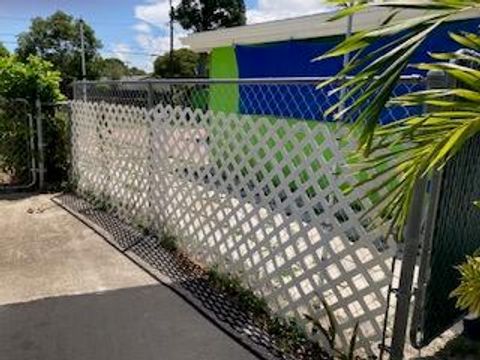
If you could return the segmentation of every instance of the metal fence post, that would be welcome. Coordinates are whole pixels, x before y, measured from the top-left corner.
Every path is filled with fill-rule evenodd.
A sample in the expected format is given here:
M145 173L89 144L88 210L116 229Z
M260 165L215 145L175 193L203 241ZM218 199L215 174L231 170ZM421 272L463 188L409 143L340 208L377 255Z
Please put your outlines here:
M419 180L415 187L412 202L410 206L408 219L404 231L404 249L400 282L397 294L397 304L395 314L395 319L392 337L391 356L391 360L399 360L403 359L408 325L409 325L412 290L415 269L419 249L421 242L421 230L424 213L424 201L426 192L427 180L428 179L424 178ZM430 71L427 76L427 89L444 88L446 84L445 79L445 74L440 71ZM432 109L425 107L427 111Z
M73 89L73 100L77 100L78 99L77 88L77 81L74 81L72 85Z
M412 293L412 286L420 241L420 234L423 210L423 204L425 195L426 179L419 180L415 186L413 197L410 205L409 214L404 231L404 249L402 259L402 264L400 282L397 294L397 302L395 314L395 319L392 337L391 356L391 360L399 360L403 359L405 342L409 316L409 311Z
M36 99L35 103L36 113L36 123L37 137L38 159L38 173L39 189L43 191L44 185L44 176L45 172L44 161L44 146L43 135L42 112L42 108L40 100Z
M153 113L154 103L154 97L153 99L154 92L153 85L150 80L147 84L147 112L146 116L148 136L147 163L148 171L147 200L147 204L148 214L146 217L148 222L148 226L151 227L153 223L153 200L154 178L154 151L153 147L154 117Z
M74 146L74 142L73 113L73 101L69 101L66 106L67 106L67 110L68 136L68 147L69 145L68 152L69 160L68 183L73 186L74 190L77 190L77 180L76 176L77 172L75 169L75 157L74 150L75 152Z
M83 101L86 102L87 100L87 84L85 79L83 79L82 82Z
M147 104L148 110L152 110L154 106L153 91L153 85L151 81L150 80L147 84L147 97L148 95Z
M423 309L430 265L431 256L433 241L433 234L435 226L438 205L440 196L442 181L442 171L435 171L431 176L429 188L429 197L422 242L422 251L421 255L417 289L415 293L415 302L413 310L410 333L410 337L412 344L415 348L421 348L421 343L418 337L423 327ZM442 89L450 86L446 73L442 71L429 71L427 74L427 89ZM426 110L431 110L434 108L430 106Z

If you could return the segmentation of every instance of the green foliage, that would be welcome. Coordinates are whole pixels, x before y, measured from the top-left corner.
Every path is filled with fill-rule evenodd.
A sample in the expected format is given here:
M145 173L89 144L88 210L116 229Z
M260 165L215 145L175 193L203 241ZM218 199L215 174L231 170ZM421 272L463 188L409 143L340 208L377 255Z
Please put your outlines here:
M131 76L140 76L147 75L147 73L145 71L134 66L128 69L128 75Z
M28 157L25 156L27 151L26 146L28 143L31 135L28 126L28 117L29 107L28 103L18 100L7 100L0 97L0 174L8 174L9 182L13 184L26 184L30 179L30 166Z
M335 92L341 94L340 101L326 112L338 119L356 120L352 133L359 134L360 148L367 158L362 165L361 171L370 171L376 175L356 185L359 186L382 177L381 184L371 191L375 192L380 188L388 187L390 191L376 203L371 210L378 207L381 221L391 220L394 227L401 228L406 221L415 185L419 179L428 176L432 171L441 169L462 147L467 140L480 131L480 71L474 69L480 64L480 37L476 34L451 34L452 38L464 47L472 50L466 54L452 53L432 54L435 63L415 65L421 70L442 70L458 82L457 89L439 89L415 92L392 99L392 93L406 67L410 65L411 56L439 25L467 11L480 8L478 0L421 0L406 2L387 0L382 2L356 1L350 7L340 10L331 20L338 19L375 6L391 8L391 13L378 28L361 31L346 39L318 60L352 53L349 62L337 75L319 86L339 82ZM389 126L377 127L382 110L391 105L396 106L416 106L424 110L423 114L403 119ZM405 20L396 21L398 12L405 9L431 10ZM370 51L369 45L387 40L378 50ZM329 0L333 5L343 5L339 0ZM448 60L458 60L462 64L453 64Z
M160 244L167 250L172 252L176 252L178 249L178 240L175 234L168 227L164 227L161 231L159 235Z
M0 42L0 57L4 57L9 56L9 52L7 48L3 45L4 44Z
M338 325L333 311L326 301L322 297L321 300L322 305L327 315L328 324L325 327L319 320L312 317L308 314L304 314L305 318L312 324L314 334L319 332L323 334L329 345L331 354L333 355L333 359L340 360L362 360L356 353L356 350L359 326L358 321L355 325L350 339L348 349L339 349L337 346L337 341Z
M128 66L119 59L113 58L108 58L103 60L100 73L101 77L113 80L118 80L127 75L128 73Z
M19 158L18 149L25 148L24 144L28 137L28 130L27 113L36 113L35 102L37 98L44 104L50 104L63 99L60 89L60 73L53 70L53 65L46 61L31 55L26 62L22 62L12 55L8 57L0 57L0 97L14 101L18 99L25 99L28 104L20 106L4 106L0 122L0 128L3 135L3 147L1 151L3 166L9 168L9 171L23 178L28 175L25 171L25 153ZM45 148L45 163L47 171L46 180L52 182L61 182L66 175L68 166L68 132L66 116L61 117L57 116L55 110L45 105L43 112L43 124Z
M82 78L81 68L80 20L73 17L61 11L58 11L46 18L37 17L32 20L29 30L19 35L18 40L18 47L16 51L20 59L25 60L32 55L37 55L53 64L55 68L61 72L63 82L62 85L62 90L66 91L69 84L74 80ZM88 24L84 23L85 53L87 72L88 79L96 79L99 75L101 62L97 51L101 46L100 41L96 38L93 30Z
M145 75L146 73L142 70L135 67L129 68L122 60L115 58L109 58L101 60L100 71L100 77L113 80L119 80L124 77L129 76L136 76Z
M216 265L208 271L208 280L216 287L227 293L232 298L236 300L246 310L256 316L268 314L268 308L265 300L255 295L250 289L246 289L239 278L234 276L225 274L220 271Z
M323 358L326 354L319 345L310 341L302 327L300 327L295 319L286 319L272 316L265 300L257 296L252 290L245 288L239 278L230 274L226 274L220 271L218 266L214 266L207 271L208 279L211 285L223 292L239 306L242 310L251 314L255 319L274 339L276 346L287 352L295 352L301 348L307 349L311 356L318 355L319 358Z
M228 27L244 25L246 22L246 10L244 0L181 0L179 5L174 9L173 14L174 19L178 21L185 30L192 30L195 32L205 31Z
M478 253L473 256L468 256L465 263L457 267L461 276L460 281L460 285L452 292L451 296L457 298L457 307L463 310L467 310L471 313L480 316L480 254Z
M191 78L196 76L197 72L197 68L199 60L199 55L191 50L184 48L186 49L173 50L173 65L171 70L170 65L170 54L168 53L161 56L156 59L154 63L154 75L161 77L168 77Z
M70 136L69 109L65 106L60 106L44 104L42 108L43 120L43 129L45 145L44 152L45 166L47 170L45 176L45 180L51 188L63 187L68 182L68 178L70 166Z
M38 98L43 102L53 102L63 99L59 85L60 79L60 73L54 69L52 64L35 56L30 56L24 63L12 55L8 57L0 57L0 96L9 99L16 99L20 98L25 99L33 106L34 102Z

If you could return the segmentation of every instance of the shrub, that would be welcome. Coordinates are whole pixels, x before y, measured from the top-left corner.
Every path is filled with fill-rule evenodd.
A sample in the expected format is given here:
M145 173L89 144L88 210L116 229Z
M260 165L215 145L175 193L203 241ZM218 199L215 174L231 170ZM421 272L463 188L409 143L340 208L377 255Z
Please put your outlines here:
M452 297L457 297L457 306L459 309L466 310L475 315L480 317L480 253L477 252L474 256L468 256L465 263L457 267L461 275L460 284L452 293Z
M28 165L26 161L28 154L21 152L25 147L25 142L28 137L29 130L26 118L27 113L36 114L35 102L38 98L43 104L51 104L64 99L60 91L60 73L54 70L52 64L37 57L31 55L26 62L21 62L14 56L0 57L0 97L5 99L0 112L0 129L2 133L1 166L16 176L18 181L23 181L28 175ZM60 182L66 175L68 152L67 148L68 140L67 118L56 116L54 108L45 107L43 114L43 121L45 152L46 178L47 182ZM25 104L25 110L14 104L22 103L17 99L21 99Z
M33 107L37 98L44 103L52 103L56 101L63 100L64 98L60 91L60 73L54 70L52 64L35 56L30 56L25 64L13 56L7 57L0 57L0 96L9 99L26 99Z

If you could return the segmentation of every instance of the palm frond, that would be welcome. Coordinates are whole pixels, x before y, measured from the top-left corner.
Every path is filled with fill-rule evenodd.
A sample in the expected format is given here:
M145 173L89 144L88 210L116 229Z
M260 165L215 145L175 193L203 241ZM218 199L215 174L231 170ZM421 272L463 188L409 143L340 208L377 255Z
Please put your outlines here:
M461 46L470 49L466 52L430 54L434 62L413 65L421 71L441 71L454 81L454 88L433 89L411 92L395 98L392 94L402 74L411 63L412 55L439 25L467 11L480 8L479 0L423 0L401 1L385 0L381 2L371 1L356 1L347 8L340 10L331 20L349 16L373 6L388 7L392 12L379 27L359 32L344 40L329 52L317 58L317 61L351 53L350 62L333 78L319 85L336 84L336 88L331 93L340 94L340 100L328 110L326 114L338 120L346 119L355 121L352 131L358 136L363 161L353 161L358 169L369 174L369 179L357 182L356 186L364 186L373 181L378 183L364 195L369 197L376 192L383 193L366 212L369 217L375 209L376 214L373 219L383 222L390 221L394 227L399 228L405 223L415 185L420 178L427 176L433 171L441 169L462 147L472 137L480 132L480 35L470 33L452 33L448 35ZM390 106L417 107L425 110L419 115L408 117L386 126L378 126L383 109ZM396 14L406 9L429 10L420 12L418 17L403 19ZM387 40L386 44L373 51L369 51L372 45ZM345 6L342 1L328 0L332 5Z

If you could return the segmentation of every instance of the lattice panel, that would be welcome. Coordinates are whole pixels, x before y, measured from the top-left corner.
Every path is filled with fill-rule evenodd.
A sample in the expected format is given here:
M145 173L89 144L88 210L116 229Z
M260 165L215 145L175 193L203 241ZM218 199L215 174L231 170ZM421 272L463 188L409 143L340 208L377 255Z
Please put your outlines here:
M348 191L355 181L345 166L347 156L353 149L354 143L344 141L340 144L331 125L326 123L265 118L160 105L151 110L120 105L75 101L72 106L73 162L79 191L94 198L124 219L159 229L166 227L181 239L181 248L198 261L207 265L217 265L224 271L238 275L259 295L265 298L273 310L283 316L295 316L303 323L305 312L323 319L326 315L319 305L319 295L329 303L339 323L340 339L345 345L356 322L360 322L361 345L365 347L374 347L381 337L389 283L392 277L390 269L395 246L374 232L368 232L361 217L366 206L364 198L367 188Z

